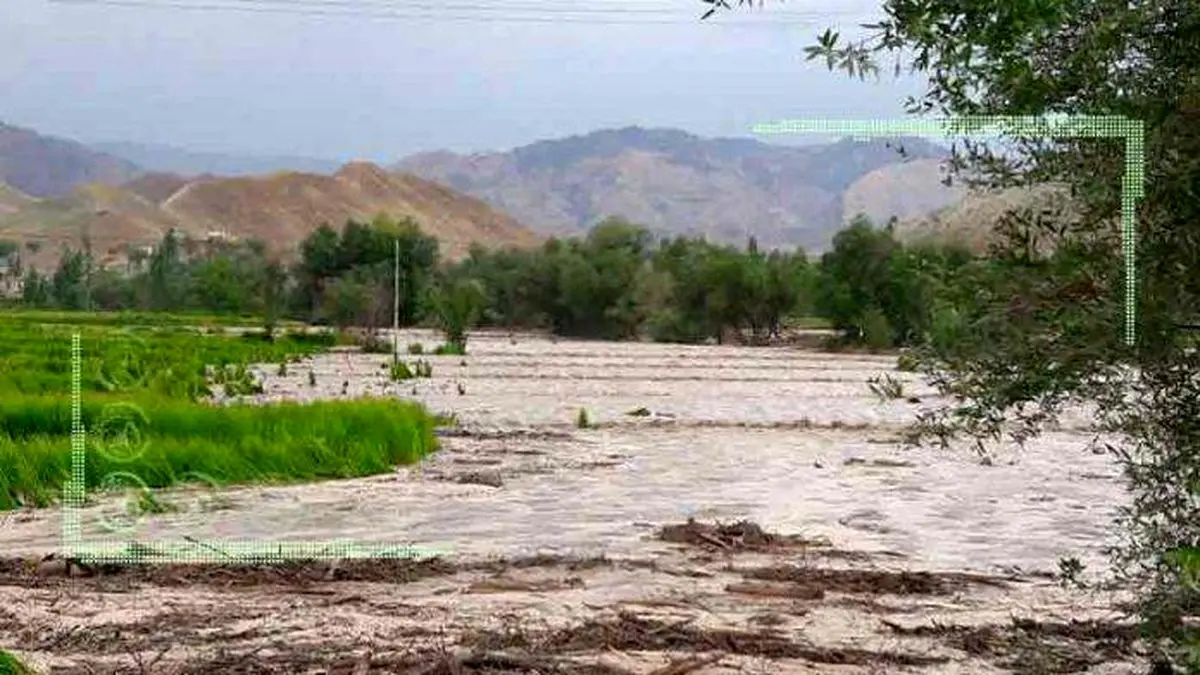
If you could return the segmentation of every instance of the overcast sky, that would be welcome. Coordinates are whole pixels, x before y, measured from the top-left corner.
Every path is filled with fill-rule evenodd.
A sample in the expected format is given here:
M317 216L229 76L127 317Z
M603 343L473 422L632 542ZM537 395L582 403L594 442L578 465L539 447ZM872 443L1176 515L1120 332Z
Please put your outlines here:
M118 0L151 4L239 6L251 12L54 3L49 0L0 0L0 120L79 140L160 143L202 151L390 161L420 150L501 150L543 139L626 125L673 127L708 136L747 136L753 123L808 116L863 118L900 116L903 97L920 89L915 79L858 82L803 60L802 51L826 25L848 29L875 17L879 3L868 0L793 0L700 23L700 0Z

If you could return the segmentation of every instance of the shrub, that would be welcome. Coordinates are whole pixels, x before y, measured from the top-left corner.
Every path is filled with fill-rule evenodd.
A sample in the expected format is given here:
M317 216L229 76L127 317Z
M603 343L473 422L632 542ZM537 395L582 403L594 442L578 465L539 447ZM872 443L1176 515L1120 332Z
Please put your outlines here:
M354 342L360 347L363 353L376 354L391 354L394 350L393 344L376 333L369 333L356 338Z
M435 348L434 353L436 355L451 355L466 356L466 348L465 343L448 342L439 345Z
M418 360L411 365L405 362L397 360L390 365L390 377L392 381L402 381L417 378L428 378L432 377L432 365L428 362L424 360Z
M15 656L7 651L0 649L0 675L36 675L35 671Z
M892 328L887 318L879 308L874 306L869 308L863 313L858 322L860 339L870 350L879 350L886 349L892 346L894 337Z
M904 397L903 386L901 382L890 375L886 375L872 377L868 379L868 385L870 390L881 400L892 400L899 399Z

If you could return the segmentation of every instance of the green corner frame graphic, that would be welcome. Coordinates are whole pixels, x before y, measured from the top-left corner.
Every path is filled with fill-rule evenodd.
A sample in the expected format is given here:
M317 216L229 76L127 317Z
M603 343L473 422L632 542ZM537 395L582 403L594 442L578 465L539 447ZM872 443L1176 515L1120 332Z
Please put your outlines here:
M70 478L64 489L61 546L63 556L89 563L140 564L156 563L219 564L268 564L292 561L375 559L423 559L443 556L443 552L428 548L406 545L372 544L350 541L315 542L307 541L241 541L207 540L189 537L173 540L138 541L107 539L85 540L83 532L83 513L86 502L86 470L87 436L82 417L82 359L81 334L73 333L71 348L71 447Z
M1136 205L1144 195L1145 165L1144 125L1141 121L1118 116L1064 116L1043 117L1021 116L965 116L949 118L849 120L827 119L798 119L755 125L752 132L763 135L799 134L825 134L867 138L904 136L933 137L964 136L979 137L1100 138L1123 139L1125 146L1125 170L1122 182L1121 219L1125 274L1125 343L1132 347L1136 338Z

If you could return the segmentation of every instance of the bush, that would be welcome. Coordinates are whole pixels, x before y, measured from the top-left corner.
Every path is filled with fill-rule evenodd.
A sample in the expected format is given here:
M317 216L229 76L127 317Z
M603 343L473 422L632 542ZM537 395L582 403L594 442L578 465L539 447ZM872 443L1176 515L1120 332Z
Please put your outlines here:
M15 656L4 650L0 649L0 675L36 675L35 671Z
M886 375L872 377L868 379L868 386L874 395L882 401L899 399L904 397L903 384L890 375Z
M859 331L859 337L863 344L872 350L880 350L892 347L894 338L892 328L883 312L877 307L872 306L865 311L858 321Z
M434 351L434 355L449 355L466 356L466 347L464 343L447 342L436 347Z
M376 333L369 333L355 339L355 343L360 347L363 353L376 354L391 354L394 348L392 343Z
M395 361L390 366L390 376L392 381L402 381L417 378L432 378L432 366L429 362L422 360L418 360L410 366L408 363L401 361Z

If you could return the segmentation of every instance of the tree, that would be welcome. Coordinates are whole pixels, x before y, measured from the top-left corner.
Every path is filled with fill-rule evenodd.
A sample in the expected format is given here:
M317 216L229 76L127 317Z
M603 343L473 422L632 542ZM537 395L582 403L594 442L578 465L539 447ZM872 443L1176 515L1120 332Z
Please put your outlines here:
M486 293L483 285L478 280L466 278L460 279L448 279L438 286L433 295L434 312L448 344L456 348L458 353L465 353L467 341L467 331L474 326L478 319L486 299Z
M164 310L178 307L183 303L187 290L185 271L183 260L183 234L173 229L167 232L151 255L147 281L148 301L150 307L157 310Z
M1114 214L1120 213L1123 148L1110 141L1014 139L1005 158L975 143L955 143L953 168L961 181L969 167L979 176L968 181L997 186L1056 182L1069 186L1071 213L1040 219L1019 208L997 228L991 263L969 270L980 286L973 298L961 298L953 313L972 328L951 341L937 341L921 355L924 369L943 392L963 401L920 420L925 436L945 440L961 433L994 440L1006 432L1021 440L1039 432L1070 403L1098 403L1100 428L1119 435L1122 442L1109 446L1123 466L1132 499L1119 518L1125 542L1113 552L1116 572L1138 592L1140 614L1149 637L1170 639L1175 657L1197 670L1197 631L1182 618L1200 613L1200 591L1192 580L1200 569L1200 500L1195 499L1200 471L1200 356L1193 331L1200 295L1199 201L1193 191L1200 175L1200 52L1189 47L1200 26L1196 3L1179 0L1132 3L1109 0L1082 3L922 0L885 0L883 19L866 39L846 44L831 28L806 53L858 78L877 73L880 55L909 56L911 69L929 76L926 92L907 101L910 112L949 115L1122 115L1145 123L1145 195L1138 206L1138 340L1132 348L1123 344L1124 290L1121 239ZM1051 250L1034 250L1020 233L1034 232Z
M50 282L50 294L56 306L66 309L82 310L87 308L89 300L88 286L92 263L90 255L84 252L65 248Z
M264 332L268 338L273 338L277 326L284 309L284 302L287 292L288 278L286 270L280 262L273 260L267 263L263 270L262 307L264 322Z
M22 286L22 302L28 306L42 308L48 307L52 301L49 281L33 267L27 269Z
M881 311L890 319L889 285L891 281L892 261L900 247L887 230L877 230L866 216L860 214L853 219L850 226L835 235L832 250L823 255L820 262L820 288L816 300L818 313L831 321L834 327L856 338L861 336L861 324L866 313L872 309Z
M303 240L300 247L301 259L296 268L296 276L300 279L298 302L308 312L310 317L315 317L321 302L321 296L326 280L334 277L341 271L339 267L339 234L327 224L322 224Z
M406 327L419 321L431 283L439 262L439 244L436 238L423 232L415 220L407 218L398 221L381 216L373 220L371 226L376 234L369 244L364 244L362 258L365 264L376 264L381 272L378 278L387 287L381 297L390 313L393 288L393 260L397 243L399 248L400 268L400 323Z
M198 262L190 271L195 280L196 299L201 306L211 311L241 313L249 307L249 294L253 288L239 273L231 256L220 254Z
M368 286L360 280L349 277L342 277L331 281L324 297L326 314L340 330L344 330L360 323L369 308L370 298Z

